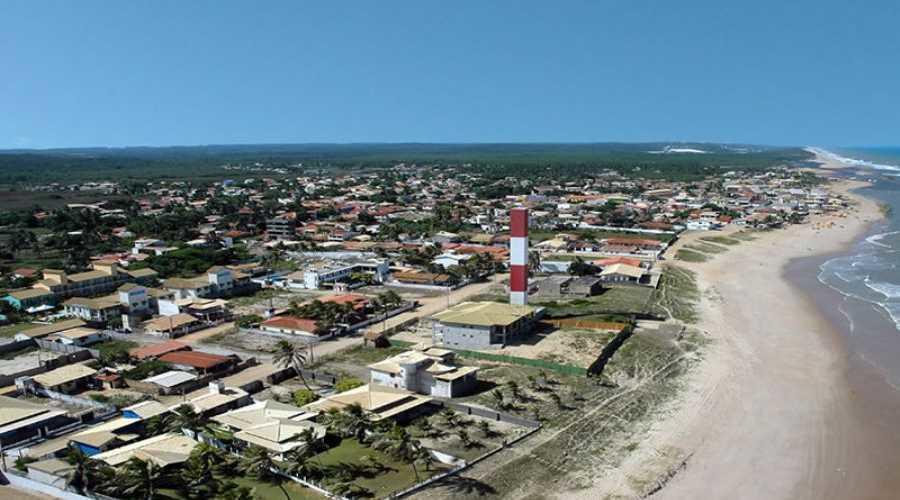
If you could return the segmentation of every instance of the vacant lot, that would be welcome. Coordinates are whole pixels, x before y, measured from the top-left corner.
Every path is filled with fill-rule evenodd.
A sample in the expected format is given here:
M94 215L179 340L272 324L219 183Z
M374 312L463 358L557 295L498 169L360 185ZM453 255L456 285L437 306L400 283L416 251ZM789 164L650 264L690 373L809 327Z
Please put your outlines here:
M539 302L535 304L546 308L546 315L551 318L556 317L578 316L596 314L654 314L658 312L653 305L654 289L640 286L623 286L605 289L600 295L587 298L564 301L557 301Z

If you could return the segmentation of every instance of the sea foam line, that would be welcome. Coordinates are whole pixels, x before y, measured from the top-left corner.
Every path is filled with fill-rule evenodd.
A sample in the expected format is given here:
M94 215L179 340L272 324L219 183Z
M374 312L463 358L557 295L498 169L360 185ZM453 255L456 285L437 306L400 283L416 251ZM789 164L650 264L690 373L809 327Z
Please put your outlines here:
M900 171L900 167L894 165L882 164L860 159L846 157L821 148L813 147L808 147L807 150L826 157L848 166L873 168L877 170Z

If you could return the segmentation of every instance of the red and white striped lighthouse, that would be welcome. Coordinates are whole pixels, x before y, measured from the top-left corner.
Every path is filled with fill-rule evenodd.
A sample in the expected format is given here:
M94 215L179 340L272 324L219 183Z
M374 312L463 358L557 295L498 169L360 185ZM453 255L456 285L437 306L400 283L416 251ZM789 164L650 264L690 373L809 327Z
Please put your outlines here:
M528 208L512 208L510 212L510 303L516 305L527 305L528 285Z

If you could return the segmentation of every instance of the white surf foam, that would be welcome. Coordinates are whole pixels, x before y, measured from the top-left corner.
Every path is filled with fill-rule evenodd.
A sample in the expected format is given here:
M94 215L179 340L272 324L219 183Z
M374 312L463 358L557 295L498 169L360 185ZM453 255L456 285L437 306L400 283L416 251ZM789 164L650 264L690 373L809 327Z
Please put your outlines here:
M885 238L893 235L900 234L900 231L892 231L890 232L880 233L868 237L864 240L871 244L886 248L892 248L890 245L880 242Z
M900 285L883 282L872 282L867 278L864 282L865 286L872 290L881 294L889 299L900 298Z
M900 330L900 303L893 303L890 302L878 304L887 312L894 324L896 329Z
M882 164L860 159L852 158L839 155L830 151L819 148L809 147L808 150L826 157L848 166L870 168L878 170L896 171L900 171L900 166L886 164Z

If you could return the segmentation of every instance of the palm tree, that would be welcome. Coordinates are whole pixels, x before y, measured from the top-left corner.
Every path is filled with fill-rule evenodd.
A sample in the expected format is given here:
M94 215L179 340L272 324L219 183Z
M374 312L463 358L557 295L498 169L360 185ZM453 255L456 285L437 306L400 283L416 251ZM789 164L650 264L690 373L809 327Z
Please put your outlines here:
M417 483L420 479L415 463L420 457L422 448L420 443L404 428L396 425L391 431L380 436L373 445L377 449L384 451L398 460L402 460L410 464L414 472Z
M426 471L430 471L435 461L434 457L429 450L423 447L419 446L417 450L415 459L421 462L424 466Z
M340 410L332 409L324 416L324 422L331 432L345 438L355 438L360 441L363 441L367 432L372 428L372 424L359 404L352 404Z
M446 408L440 412L440 415L444 421L449 427L453 427L457 425L459 421L459 416L452 408Z
M320 466L310 460L311 456L307 449L300 450L296 449L286 455L287 468L288 473L296 477L303 478L315 478L320 476L321 470Z
M71 448L68 453L67 460L74 468L71 474L68 478L67 487L73 489L80 494L84 494L94 489L98 484L99 469L97 461L92 459L78 448Z
M493 436L497 433L492 427L488 421L484 420L480 420L477 424L478 429L485 438L488 438Z
M195 411L193 407L187 404L182 404L176 408L169 420L169 424L170 430L179 430L186 429L195 432L199 432L206 429L208 423L206 418Z
M490 393L494 401L501 410L506 408L507 404L503 392L499 389L495 389Z
M306 355L303 348L286 340L280 340L276 345L273 360L277 366L285 367L289 366L293 368L304 385L308 390L312 391L303 374L303 368L307 361Z
M563 409L564 407L562 400L562 399L558 394L554 392L555 393L550 393L549 397L554 403L558 409Z
M519 401L522 399L522 395L519 386L517 382L511 379L507 384L510 391L512 397L515 401Z
M216 500L253 500L255 497L255 488L251 488L246 486L241 486L231 480L222 484L218 491L213 498Z
M458 437L462 443L465 448L469 448L472 441L469 435L468 431L462 428L459 428L456 433Z
M163 478L163 474L161 468L151 461L144 461L133 456L124 466L123 471L121 494L127 498L147 500L151 500L159 497L157 489Z
M215 473L229 476L231 459L222 450L205 443L200 443L192 451L188 460L183 467L179 475L182 480L182 489L186 497L190 498L203 499L216 492L221 487Z
M242 465L245 469L245 473L254 477L259 480L266 480L272 477L272 471L275 467L275 463L267 449L254 445L245 451L242 461Z

